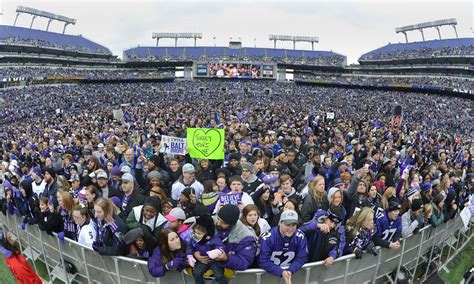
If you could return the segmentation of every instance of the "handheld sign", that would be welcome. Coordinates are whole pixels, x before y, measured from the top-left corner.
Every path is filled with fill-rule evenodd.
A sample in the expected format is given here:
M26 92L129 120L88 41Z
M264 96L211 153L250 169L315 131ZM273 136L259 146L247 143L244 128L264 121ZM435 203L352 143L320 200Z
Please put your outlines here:
M162 135L161 138L161 145L160 152L163 153L181 155L185 155L186 153L186 138L181 138L170 136Z
M192 158L202 158L218 160L220 159L224 159L224 129L195 128L187 128L187 136L186 140L188 148L189 153Z
M222 194L219 196L219 202L221 206L228 205L226 204L231 204L237 206L241 203L243 194L241 191L240 193L236 193Z

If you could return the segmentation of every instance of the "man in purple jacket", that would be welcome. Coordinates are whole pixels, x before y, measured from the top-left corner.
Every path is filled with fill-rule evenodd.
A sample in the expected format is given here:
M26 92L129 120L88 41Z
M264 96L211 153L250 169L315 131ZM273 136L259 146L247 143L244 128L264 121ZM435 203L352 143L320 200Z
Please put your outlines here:
M297 229L298 219L298 214L292 210L287 210L282 213L280 219L279 226L275 227L260 237L259 246L260 250L259 259L259 266L266 271L278 277L283 277L286 283L291 283L291 276L299 270L305 263L308 256L307 241L303 232Z
M231 204L227 204L220 209L217 216L216 227L216 235L220 237L224 246L224 248L221 255L215 259L221 267L233 270L245 270L251 265L255 256L256 245L255 242L255 233L244 225L239 219L240 211L238 207ZM195 257L201 262L208 262L209 256L195 255Z

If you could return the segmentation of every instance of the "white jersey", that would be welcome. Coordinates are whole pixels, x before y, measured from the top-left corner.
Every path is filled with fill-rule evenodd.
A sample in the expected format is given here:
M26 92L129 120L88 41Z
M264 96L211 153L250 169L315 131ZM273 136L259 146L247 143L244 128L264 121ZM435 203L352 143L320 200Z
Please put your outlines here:
M245 208L246 205L253 204L254 204L253 200L251 196L245 192L241 192L242 194L240 202ZM217 214L220 209L221 205L221 204L220 197L216 204L213 214ZM230 195L235 194L232 192L227 193Z
M81 227L78 224L76 228L77 228L78 233L77 234L78 238L77 240L79 243L84 245L90 248L92 248L92 243L95 241L96 237L96 231L94 227L94 223L92 221L88 224L86 224Z
M32 189L33 193L35 193L39 198L41 194L42 195L45 189L46 183L44 179L43 179L39 185L34 181L32 183Z

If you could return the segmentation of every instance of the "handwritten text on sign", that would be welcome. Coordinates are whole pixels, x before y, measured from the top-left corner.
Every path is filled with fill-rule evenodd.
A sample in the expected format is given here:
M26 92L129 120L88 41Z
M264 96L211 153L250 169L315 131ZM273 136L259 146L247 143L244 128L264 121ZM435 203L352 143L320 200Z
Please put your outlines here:
M187 128L187 140L188 150L191 157L196 158L219 159L224 159L224 129L191 128Z

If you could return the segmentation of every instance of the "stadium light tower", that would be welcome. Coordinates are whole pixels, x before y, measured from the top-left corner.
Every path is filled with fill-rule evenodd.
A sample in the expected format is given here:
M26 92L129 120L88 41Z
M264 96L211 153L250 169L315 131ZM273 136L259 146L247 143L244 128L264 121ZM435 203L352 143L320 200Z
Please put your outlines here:
M157 40L157 48L159 45L159 40L162 39L166 38L175 39L175 46L177 46L177 42L178 38L182 38L187 39L191 38L194 39L194 46L196 46L196 43L197 39L202 39L202 33L152 33L152 38Z
M274 43L274 48L276 48L276 42L279 41L289 41L293 42L293 48L294 50L296 46L296 42L310 42L312 46L312 50L314 50L314 43L319 43L319 39L318 37L300 36L277 35L269 35L269 40L272 40Z
M30 24L30 28L32 28L34 21L37 17L41 17L49 19L48 20L48 22L46 30L47 32L49 29L50 23L54 20L64 23L63 34L65 33L65 28L70 24L76 25L76 19L74 19L59 15L44 11L39 10L32 8L20 6L17 6L16 13L17 11L17 13L13 26L15 26L18 18L20 14L29 14L33 16Z
M447 25L452 26L455 32L456 36L456 38L458 38L458 34L456 29L457 21L457 20L453 18L451 19L446 19L435 21L430 22L426 22L418 24L401 27L395 28L396 33L403 33L405 37L406 41L407 44L408 42L407 32L410 31L416 30L420 31L423 39L424 42L425 40L423 29L430 28L434 28L436 29L438 33L439 39L442 39L440 29L441 26L445 26Z

